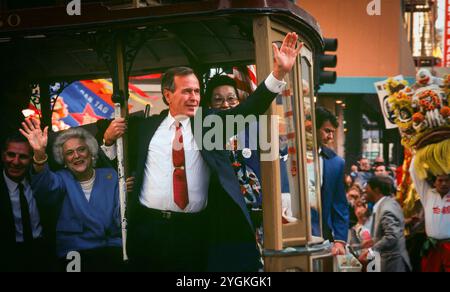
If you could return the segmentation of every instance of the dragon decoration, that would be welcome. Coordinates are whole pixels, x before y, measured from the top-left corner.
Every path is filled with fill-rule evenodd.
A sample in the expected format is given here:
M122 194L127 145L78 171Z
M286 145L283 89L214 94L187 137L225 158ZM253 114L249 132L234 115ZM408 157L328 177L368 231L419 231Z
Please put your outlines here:
M389 95L388 101L389 109L389 115L399 128L402 139L402 145L406 148L404 161L402 182L398 188L397 199L403 203L405 214L413 208L415 202L418 198L412 186L408 171L413 155L415 155L414 166L420 179L427 179L439 175L450 173L450 75L440 78L435 78L427 69L420 69L416 76L416 83L410 86L407 80L401 80L393 78L388 78L385 88Z

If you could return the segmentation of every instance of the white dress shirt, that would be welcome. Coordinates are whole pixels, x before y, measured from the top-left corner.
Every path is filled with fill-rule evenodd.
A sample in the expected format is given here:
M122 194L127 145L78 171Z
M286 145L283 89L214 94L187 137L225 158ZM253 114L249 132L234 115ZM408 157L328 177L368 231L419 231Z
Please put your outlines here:
M322 188L323 184L324 178L323 179L324 173L324 162L323 158L321 154L323 151L322 147L319 147L319 152L318 150L319 156L319 167L320 167L319 171L321 184L320 184Z
M424 208L426 232L427 236L438 240L450 239L450 192L443 197L424 180L419 179L414 168L414 159L411 164L410 171L411 177L415 186L416 190L419 195Z
M373 207L373 214L378 214L379 209L381 204L386 198L386 196L383 196L382 198L377 201Z
M23 229L20 203L20 199L19 184L13 181L3 172L4 179L8 190L11 202L15 225L16 235L16 242L24 242L23 233ZM39 212L37 206L30 184L24 179L22 182L24 189L25 198L27 199L29 209L33 238L40 238L42 235L42 228L40 223L40 219Z
M282 92L285 87L287 83L279 80L274 77L273 73L271 73L266 79L264 82L268 90L274 93L276 93L278 94Z
M193 213L199 212L206 208L210 174L209 167L203 159L195 141L192 131L190 119L181 120L183 139L183 143L185 154L185 165L188 187L189 203L185 209L181 210L174 202L173 185L173 175L174 169L172 155L172 144L175 137L176 129L176 121L169 112L168 117L164 120L155 133L149 145L147 159L145 166L143 182L141 190L140 200L141 204L149 208L154 209L182 212Z
M383 196L382 198L377 201L373 207L372 214L369 219L370 222L371 220L371 226L370 230L371 236L374 236L376 231L377 226L376 226L378 222L377 216L381 214L379 214L379 209L381 204L386 198L386 196Z
M169 113L168 117L164 120L155 133L149 145L147 159L145 166L143 181L140 194L140 200L141 204L149 208L154 209L181 212L196 213L206 208L209 183L210 179L210 169L202 157L194 138L192 131L190 118L181 121L185 154L185 166L187 179L189 199L189 203L185 209L181 210L175 203L173 199L173 175L174 169L172 157L172 145L175 135L176 130L174 117ZM271 73L264 82L268 90L274 93L279 93L284 89L286 82L277 80ZM102 149L109 159L113 159L117 156L115 145L110 147L103 145Z

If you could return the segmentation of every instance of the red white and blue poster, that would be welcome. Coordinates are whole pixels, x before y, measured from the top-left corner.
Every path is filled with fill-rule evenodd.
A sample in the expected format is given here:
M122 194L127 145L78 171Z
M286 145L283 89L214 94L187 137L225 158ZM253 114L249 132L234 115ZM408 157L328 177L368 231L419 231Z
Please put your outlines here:
M105 79L99 79L97 80L90 80L76 81L66 86L56 99L56 93L52 96L54 101L52 120L52 127L55 132L70 128L94 123L98 120L103 119L110 119L114 117L114 105L111 98L113 90L113 86L111 82ZM152 100L159 98L148 95L137 86L129 82L130 93L129 91L129 111L132 112L134 108L139 108L148 104L152 105ZM30 105L31 115L39 116L41 111L32 104ZM53 87L52 92L58 91L60 85Z
M94 93L84 82L77 81L68 86L60 95L58 101L60 105L56 104L55 109L55 113L58 114L58 112L64 114L58 118L71 127L73 127L93 123L100 119L111 119L114 115L114 108L110 98L105 99ZM57 110L56 106L61 110Z

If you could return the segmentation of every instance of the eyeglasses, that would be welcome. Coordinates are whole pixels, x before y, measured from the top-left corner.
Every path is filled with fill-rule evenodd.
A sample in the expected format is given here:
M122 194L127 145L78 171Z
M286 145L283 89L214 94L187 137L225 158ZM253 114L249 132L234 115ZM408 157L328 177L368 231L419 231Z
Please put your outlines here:
M71 159L75 154L76 153L80 156L86 155L89 151L88 147L84 146L81 146L76 149L72 150L74 149L67 150L64 154L66 158Z
M212 103L215 105L220 105L224 104L225 100L229 105L234 105L240 102L237 96L233 94L226 97L220 96L222 95L217 95L213 96Z

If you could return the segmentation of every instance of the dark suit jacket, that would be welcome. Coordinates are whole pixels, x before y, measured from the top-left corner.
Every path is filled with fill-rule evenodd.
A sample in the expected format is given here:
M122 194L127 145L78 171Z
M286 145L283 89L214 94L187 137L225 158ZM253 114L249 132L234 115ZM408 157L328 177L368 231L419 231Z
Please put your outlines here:
M344 160L340 157L332 150L326 147L322 147L323 153L323 184L321 189L322 207L323 232L326 239L332 239L346 242L347 240L349 225L349 208L346 196L344 182ZM332 233L332 238L330 238L330 233Z
M255 271L260 267L259 256L255 239L255 235L250 217L246 207L245 201L240 191L239 183L229 160L229 152L225 150L217 150L209 151L202 148L201 155L210 168L211 175L206 212L209 216L205 225L197 228L203 228L209 240L208 259L208 271ZM129 199L129 224L131 229L133 224L139 224L138 219L134 215L136 206L140 204L138 199L143 181L144 170L150 141L163 120L167 117L169 111L165 111L159 115L130 123L129 149L131 158L130 167L135 170L136 180L135 191ZM268 90L263 82L250 97L238 107L225 111L203 111L203 119L208 115L215 114L225 120L226 115L240 115L247 116L251 114L262 115L267 109L276 95ZM191 119L192 129L198 145L203 145L200 141L210 128L203 125L196 130L193 119ZM224 136L223 142L227 141ZM203 133L198 133L199 129Z
M16 236L15 225L12 208L11 202L7 186L3 176L3 170L4 169L0 168L1 173L0 174L0 238L1 238L0 242L1 250L5 250L3 248L9 245L14 245L16 241Z

